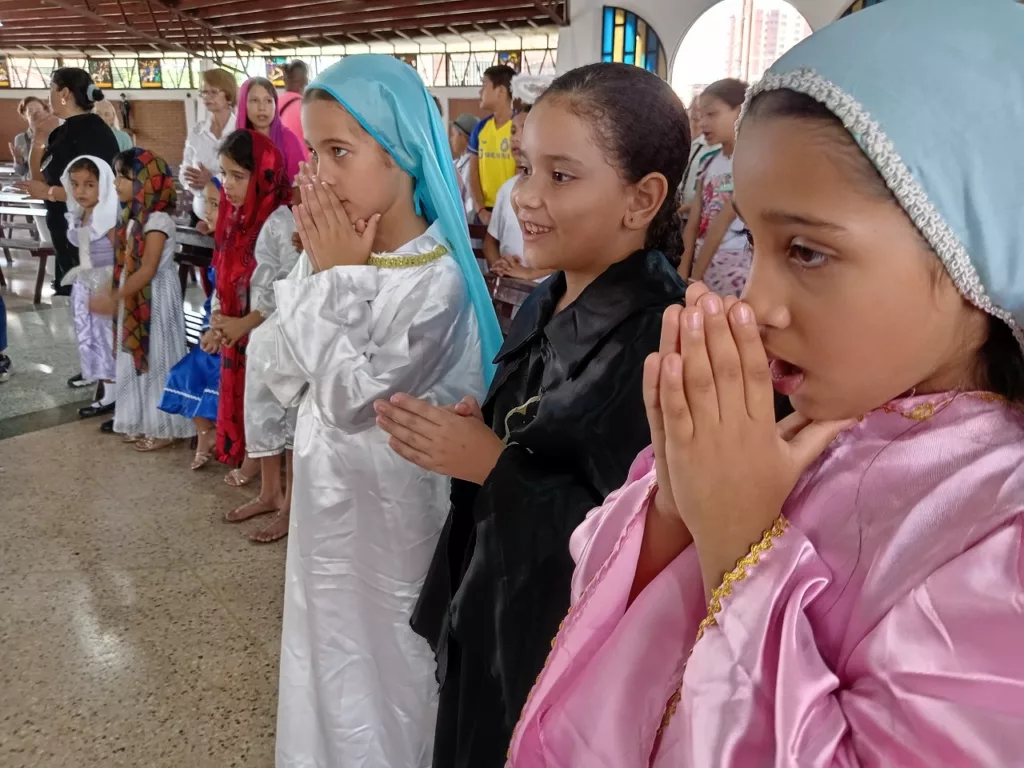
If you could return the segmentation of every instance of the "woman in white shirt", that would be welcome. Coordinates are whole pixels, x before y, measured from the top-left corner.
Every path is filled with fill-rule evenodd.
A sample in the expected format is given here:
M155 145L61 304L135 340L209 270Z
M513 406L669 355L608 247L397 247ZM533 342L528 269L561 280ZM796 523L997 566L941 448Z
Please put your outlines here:
M203 219L204 201L202 191L219 169L218 149L222 139L235 130L235 109L237 101L238 86L234 76L222 69L210 69L202 73L203 87L200 93L206 112L205 117L196 123L187 138L179 173L181 185L193 193L193 226Z

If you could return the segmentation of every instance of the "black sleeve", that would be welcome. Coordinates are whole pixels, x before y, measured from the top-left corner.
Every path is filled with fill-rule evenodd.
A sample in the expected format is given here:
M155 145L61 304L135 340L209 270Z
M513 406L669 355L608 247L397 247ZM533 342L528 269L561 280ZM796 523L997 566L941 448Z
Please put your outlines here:
M45 152L41 162L44 180L51 186L59 186L61 182L61 177L68 165L77 155L75 143L63 128L65 126L60 126L52 132Z

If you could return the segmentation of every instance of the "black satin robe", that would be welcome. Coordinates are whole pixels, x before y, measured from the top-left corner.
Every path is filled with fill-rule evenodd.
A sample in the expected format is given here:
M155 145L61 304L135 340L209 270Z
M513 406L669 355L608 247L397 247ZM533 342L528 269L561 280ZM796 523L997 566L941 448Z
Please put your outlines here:
M555 315L555 306L565 290L564 276L559 273L537 288L518 313L498 357L499 367L483 409L486 420L507 445L484 485L453 481L450 511L412 620L413 629L430 642L437 656L440 699L433 768L502 768L514 725L569 605L573 563L568 546L570 535L590 511L622 483L635 456L651 442L642 396L642 368L647 355L658 349L662 314L669 305L684 301L684 283L661 253L643 250L614 265L592 283L574 303Z

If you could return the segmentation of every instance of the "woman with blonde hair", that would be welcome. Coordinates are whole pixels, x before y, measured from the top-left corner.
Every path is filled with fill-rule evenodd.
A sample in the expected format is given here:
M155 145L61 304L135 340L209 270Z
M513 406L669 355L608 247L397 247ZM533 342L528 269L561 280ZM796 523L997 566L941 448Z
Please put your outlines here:
M112 103L108 101L101 101L96 103L94 108L94 112L101 117L110 128L114 135L120 151L124 151L130 149L134 146L134 140L130 135L121 129L120 123L116 109Z
M235 112L238 98L238 85L233 75L222 69L215 68L202 72L203 84L200 94L206 113L189 132L184 150L179 172L179 180L184 188L193 191L193 226L203 219L205 205L202 191L219 169L218 149L221 141L235 130L236 118Z

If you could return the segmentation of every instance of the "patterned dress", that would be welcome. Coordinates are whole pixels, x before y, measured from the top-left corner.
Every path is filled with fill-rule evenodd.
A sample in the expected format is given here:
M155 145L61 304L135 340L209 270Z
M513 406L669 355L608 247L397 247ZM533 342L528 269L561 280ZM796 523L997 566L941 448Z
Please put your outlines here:
M749 277L752 260L752 252L744 230L744 223L738 217L730 225L703 276L703 281L712 291L721 295L740 295ZM703 193L696 251L699 255L708 230L714 220L723 210L733 191L732 158L719 153L713 157L703 174Z

